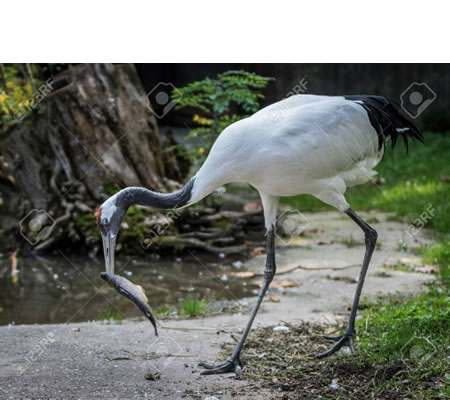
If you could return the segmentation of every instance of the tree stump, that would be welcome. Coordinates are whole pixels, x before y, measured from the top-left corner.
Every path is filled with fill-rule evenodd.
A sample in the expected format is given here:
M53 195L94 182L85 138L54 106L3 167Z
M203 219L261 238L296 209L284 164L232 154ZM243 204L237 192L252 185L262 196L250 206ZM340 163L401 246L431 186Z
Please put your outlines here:
M55 77L52 85L53 90L30 116L5 134L1 139L1 151L17 187L23 198L23 205L16 210L19 220L33 210L42 210L49 215L51 221L57 221L50 236L32 245L34 249L44 249L70 237L69 231L74 229L74 216L93 212L110 194L126 186L144 186L154 190L171 191L175 184L167 177L156 119L147 104L147 98L133 65L85 64L71 68ZM174 161L171 157L169 169L174 170Z

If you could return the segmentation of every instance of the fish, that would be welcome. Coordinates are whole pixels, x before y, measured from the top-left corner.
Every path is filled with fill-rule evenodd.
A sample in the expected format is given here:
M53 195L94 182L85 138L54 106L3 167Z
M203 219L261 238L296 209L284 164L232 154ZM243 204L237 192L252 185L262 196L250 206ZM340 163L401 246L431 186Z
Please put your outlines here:
M126 297L134 303L145 315L149 320L154 327L155 335L158 336L156 321L154 317L151 309L148 303L148 299L143 288L140 286L133 283L127 279L118 275L113 274L106 272L102 272L100 275L102 279L108 283L112 287L117 290L120 294Z

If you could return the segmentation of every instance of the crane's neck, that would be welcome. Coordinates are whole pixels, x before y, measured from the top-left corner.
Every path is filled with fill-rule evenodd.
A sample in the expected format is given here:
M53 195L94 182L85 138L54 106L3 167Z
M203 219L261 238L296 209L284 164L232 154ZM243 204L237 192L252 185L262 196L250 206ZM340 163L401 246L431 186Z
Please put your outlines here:
M195 177L190 179L188 183L184 187L177 191L170 193L158 193L142 187L129 187L122 190L114 196L117 196L115 200L116 206L125 208L126 209L132 205L141 205L164 209L180 208L186 205L190 202L192 195L192 191L195 181Z

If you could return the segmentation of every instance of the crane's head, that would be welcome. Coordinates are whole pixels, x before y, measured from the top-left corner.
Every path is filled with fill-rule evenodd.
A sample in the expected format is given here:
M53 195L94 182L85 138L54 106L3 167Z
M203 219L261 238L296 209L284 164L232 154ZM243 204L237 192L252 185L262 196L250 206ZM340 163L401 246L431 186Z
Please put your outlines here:
M114 259L116 239L119 231L122 220L126 212L126 207L118 201L118 196L114 195L104 202L97 210L96 215L97 223L101 233L102 237L104 253L106 268L106 272L114 274Z

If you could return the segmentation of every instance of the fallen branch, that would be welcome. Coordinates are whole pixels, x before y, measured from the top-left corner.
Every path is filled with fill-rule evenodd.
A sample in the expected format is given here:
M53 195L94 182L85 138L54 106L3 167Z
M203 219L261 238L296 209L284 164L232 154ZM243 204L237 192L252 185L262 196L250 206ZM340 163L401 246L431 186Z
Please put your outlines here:
M217 254L223 253L224 254L241 253L247 250L247 245L241 245L222 247L217 247L205 242L195 238L187 238L172 236L165 236L159 238L156 244L162 248L166 247L173 248L178 248L182 249L191 248L198 248Z
M361 264L351 264L353 265L348 265L340 267L323 267L311 268L305 267L301 265L294 266L279 270L276 274L277 276L279 275L288 273L293 271L297 269L301 269L311 271L325 270L329 270L336 271L346 269L358 267L361 267ZM263 271L261 272L256 272L255 271L254 276L264 276L264 272Z

